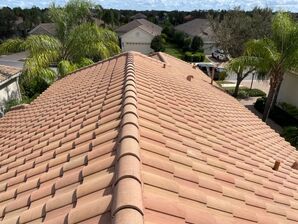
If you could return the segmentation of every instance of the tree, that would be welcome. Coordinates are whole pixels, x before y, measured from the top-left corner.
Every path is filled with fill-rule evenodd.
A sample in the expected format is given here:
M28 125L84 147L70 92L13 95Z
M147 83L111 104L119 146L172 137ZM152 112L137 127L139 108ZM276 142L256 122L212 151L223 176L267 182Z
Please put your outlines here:
M233 9L235 10L227 11L222 18L222 15L218 15L214 17L210 15L209 18L210 23L215 35L216 40L220 48L229 53L233 58L238 57L242 55L244 51L245 44L248 40L262 38L266 37L270 37L271 33L272 11L269 9L263 9L255 8L250 14L238 8Z
M236 85L233 94L233 95L236 99L238 97L239 89L241 82L249 75L255 72L256 72L256 68L252 65L250 65L248 60L245 59L245 57L237 57L239 58L232 59L229 63L227 67L227 70L235 73L237 77Z
M196 51L203 51L203 47L204 43L201 37L197 36L196 36L194 37L193 38L191 44L191 50L195 52Z
M114 32L98 27L92 23L91 12L92 5L86 0L70 0L64 8L57 7L54 5L51 6L49 13L51 20L56 24L57 36L35 35L29 36L26 40L22 41L19 39L9 40L0 45L0 54L10 52L16 51L17 49L28 50L29 54L28 60L25 63L25 71L28 76L40 76L46 79L53 79L55 76L55 72L49 67L52 65L57 63L59 75L61 77L86 64L86 62L92 63L95 60L103 59L113 55L119 52L118 40Z
M174 34L174 42L179 46L183 46L184 42L184 41L186 37L185 33L178 31L177 30Z
M155 36L152 41L151 44L150 48L151 47L155 52L163 51L165 50L165 46L166 42L164 38L160 35L156 36Z
M274 101L275 96L277 93L278 88L282 81L284 76L285 72L298 69L298 24L288 13L279 12L274 18L272 25L272 38L267 38L249 41L246 45L246 55L245 59L250 63L260 70L266 73L269 78L270 76L270 88L266 102L264 111L263 116L263 121L267 120L269 114Z

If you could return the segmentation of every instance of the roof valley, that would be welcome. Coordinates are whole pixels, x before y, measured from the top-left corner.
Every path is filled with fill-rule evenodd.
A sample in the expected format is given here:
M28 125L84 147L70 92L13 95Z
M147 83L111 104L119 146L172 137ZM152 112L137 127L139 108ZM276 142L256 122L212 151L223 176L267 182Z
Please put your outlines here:
M141 176L140 148L139 145L139 130L137 108L137 95L135 83L134 61L134 57L132 53L128 53L126 65L126 69L124 85L123 100L121 119L121 123L118 141L116 164L116 174L113 192L112 210L113 224L128 223L133 220L135 224L139 224L144 223L143 218L144 213L143 208L142 185Z

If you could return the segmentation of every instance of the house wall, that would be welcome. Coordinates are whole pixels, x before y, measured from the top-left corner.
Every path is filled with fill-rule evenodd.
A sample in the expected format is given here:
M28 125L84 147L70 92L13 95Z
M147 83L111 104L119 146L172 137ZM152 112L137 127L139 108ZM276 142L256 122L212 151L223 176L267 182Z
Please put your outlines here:
M151 42L154 37L154 36L146 32L139 28L137 28L121 36L121 46L122 52L131 51L135 51L140 52L144 54L148 54L154 51L150 48Z
M298 74L292 73L286 73L285 76L281 86L277 100L277 102L285 102L293 105L297 107L298 107Z
M14 99L18 99L20 98L18 86L17 80L16 78L6 83L2 86L0 86L0 107L2 104L3 106L6 101Z

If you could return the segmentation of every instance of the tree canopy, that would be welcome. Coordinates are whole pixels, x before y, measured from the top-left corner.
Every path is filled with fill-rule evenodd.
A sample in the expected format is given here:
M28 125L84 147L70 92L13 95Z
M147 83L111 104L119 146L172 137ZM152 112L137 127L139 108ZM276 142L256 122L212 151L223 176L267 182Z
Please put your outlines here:
M222 16L219 15L215 16L209 16L210 21L216 37L216 40L220 48L221 48L227 52L233 57L237 57L241 56L244 52L245 43L251 39L256 39L266 37L270 37L272 32L271 27L272 17L272 13L271 9L262 9L256 8L251 12L245 12L239 8L235 8L234 10L228 11Z
M245 46L245 60L250 64L254 66L261 71L265 72L270 79L270 88L264 111L263 118L264 122L268 117L269 113L272 106L279 87L283 79L285 72L290 71L298 71L298 23L288 13L280 12L274 16L272 24L272 35L270 38L256 39L248 41Z
M32 35L23 41L19 39L11 39L6 41L0 45L0 53L14 52L22 50L26 50L29 52L29 56L25 64L25 71L30 76L41 76L47 78L53 78L55 75L54 71L49 66L57 64L60 77L80 67L91 63L95 60L103 59L113 55L119 53L120 49L118 45L118 40L115 33L109 30L99 27L93 23L91 16L91 10L93 6L88 0L70 0L63 8L52 5L49 11L49 17L55 24L57 32L56 36L38 35Z

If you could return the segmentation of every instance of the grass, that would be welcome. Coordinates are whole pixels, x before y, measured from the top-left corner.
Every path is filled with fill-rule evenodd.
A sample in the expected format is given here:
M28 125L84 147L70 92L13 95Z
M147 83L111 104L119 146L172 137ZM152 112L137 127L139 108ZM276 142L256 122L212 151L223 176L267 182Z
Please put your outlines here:
M170 43L166 43L166 47L164 52L175 57L183 60L184 54L182 50L178 48L175 44Z
M233 84L233 82L223 80L222 82L222 80L219 80L215 82L220 85L225 84Z

